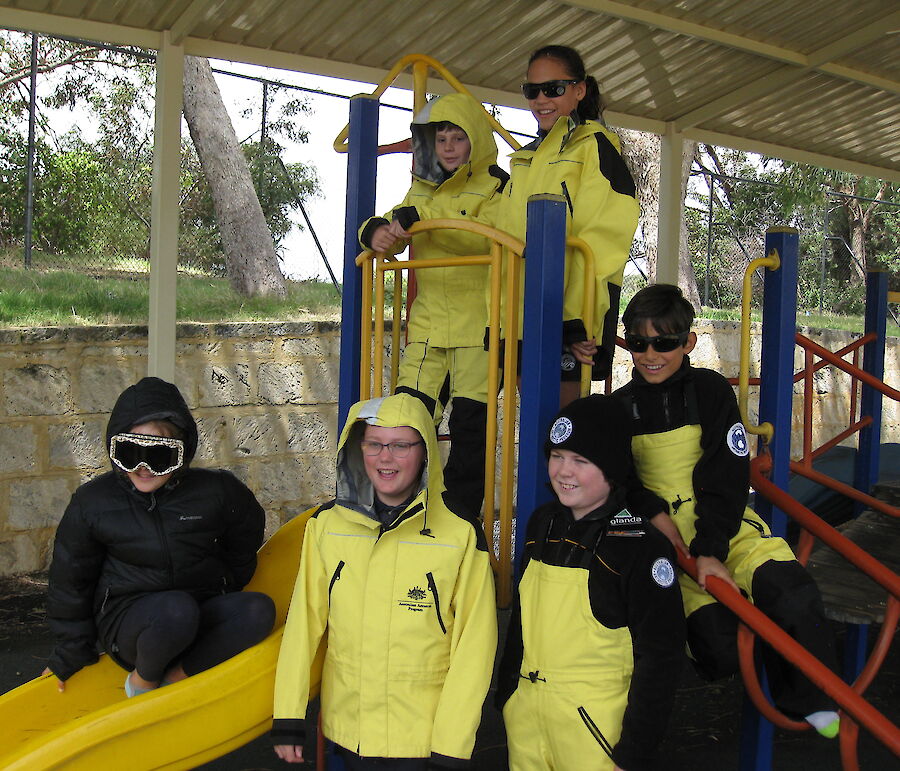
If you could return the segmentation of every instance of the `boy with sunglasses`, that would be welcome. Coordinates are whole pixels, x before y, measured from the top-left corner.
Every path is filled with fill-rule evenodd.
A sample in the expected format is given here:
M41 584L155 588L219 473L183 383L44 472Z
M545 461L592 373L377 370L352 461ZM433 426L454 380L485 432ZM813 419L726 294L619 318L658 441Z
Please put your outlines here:
M327 649L322 677L321 710L323 734L337 745L349 771L392 768L407 771L467 767L492 674L497 637L494 585L483 529L448 506L431 414L420 400L406 393L359 402L351 408L338 444L336 499L320 507L306 527L299 569L277 666L272 736L278 756L288 763L302 763L311 668L320 642L327 632Z
M696 557L698 583L683 573L680 580L685 609L689 653L699 674L712 680L737 672L736 616L704 591L708 576L716 576L748 596L761 610L824 663L835 669L834 637L825 617L819 589L783 539L772 536L767 524L746 506L749 487L749 443L732 387L723 376L713 370L692 367L688 358L698 339L691 329L695 311L676 285L655 284L636 292L623 314L626 347L630 350L634 365L632 381L615 393L631 414L634 433L632 445L636 468L644 489L639 504L632 490L631 506L657 526L683 554ZM834 737L839 727L833 703L797 670L767 648L764 652L772 695L780 709L794 719L806 719L822 736Z
M125 695L132 697L208 669L262 640L274 625L275 607L265 594L239 591L252 579L265 525L265 513L250 490L228 471L189 468L199 443L196 423L176 386L149 376L122 392L109 417L106 439L112 470L77 488L58 526L49 577L48 622L57 641L44 674L55 674L62 692L69 677L96 660L98 645L129 672L125 680Z

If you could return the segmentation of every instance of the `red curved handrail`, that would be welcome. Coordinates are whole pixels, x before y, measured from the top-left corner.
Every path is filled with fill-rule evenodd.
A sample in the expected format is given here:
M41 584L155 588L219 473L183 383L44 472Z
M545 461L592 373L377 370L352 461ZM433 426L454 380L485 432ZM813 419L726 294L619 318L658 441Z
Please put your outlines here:
M840 705L842 709L856 721L867 728L877 739L900 758L900 729L860 696L853 689L723 580L711 575L706 581L707 591L719 601L735 613L742 622L779 652L781 656L804 673L809 680ZM679 553L678 560L681 567L696 581L696 561ZM802 505L794 501L797 506Z

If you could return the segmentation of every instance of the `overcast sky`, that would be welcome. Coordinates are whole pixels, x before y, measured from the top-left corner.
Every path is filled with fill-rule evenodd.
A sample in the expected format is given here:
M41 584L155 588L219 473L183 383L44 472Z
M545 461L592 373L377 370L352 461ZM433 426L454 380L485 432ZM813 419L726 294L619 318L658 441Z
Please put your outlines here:
M287 146L284 159L288 163L301 162L313 164L317 170L321 185L321 195L307 204L307 211L334 272L340 281L346 192L346 154L336 153L332 146L335 138L349 120L349 100L330 96L309 94L308 98L312 113L302 119L309 132L309 143ZM262 84L225 75L216 75L219 86L239 139L243 140L252 134L258 137L262 96ZM235 72L345 95L373 92L375 85L226 62L210 61L214 69ZM410 157L407 153L380 156L378 164L376 212L383 213L401 200L410 185ZM285 274L292 278L318 277L329 278L310 234L294 229L283 244ZM386 144L408 138L412 112L381 107L379 119L379 144ZM536 129L533 117L525 110L503 109L500 119L507 129L532 133ZM382 98L381 103L412 107L412 94L408 91L390 88ZM504 141L497 137L501 165L508 168L505 157L510 150ZM250 106L254 107L252 119L244 118L241 113ZM302 215L296 210L294 220L302 223Z

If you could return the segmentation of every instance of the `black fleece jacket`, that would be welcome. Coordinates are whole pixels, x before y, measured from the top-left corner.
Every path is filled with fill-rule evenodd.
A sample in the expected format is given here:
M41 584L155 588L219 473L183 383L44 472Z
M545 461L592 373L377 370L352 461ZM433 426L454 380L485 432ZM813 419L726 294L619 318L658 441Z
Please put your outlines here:
M249 489L228 471L184 468L175 473L164 487L149 495L137 491L123 472L111 471L80 486L74 493L57 530L50 572L47 614L56 642L48 667L63 681L97 659L97 644L109 652L124 611L139 598L151 593L175 589L186 591L201 601L221 592L239 591L252 577L256 564L256 552L262 542L266 514ZM108 437L151 419L169 419L185 431L186 463L191 459L197 447L197 428L177 388L157 378L145 378L124 392L110 416Z

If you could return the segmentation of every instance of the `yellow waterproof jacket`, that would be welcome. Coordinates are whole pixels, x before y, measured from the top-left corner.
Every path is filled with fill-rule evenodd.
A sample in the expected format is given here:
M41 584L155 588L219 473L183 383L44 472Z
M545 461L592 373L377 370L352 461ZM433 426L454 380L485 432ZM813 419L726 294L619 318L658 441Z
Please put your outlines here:
M587 335L582 317L584 282L584 264L581 252L567 248L564 268L563 343L569 343L592 338L601 341L604 317L610 306L609 284L621 286L623 272L638 221L639 211L634 182L621 156L619 138L596 120L576 123L572 118L562 119L543 137L510 155L511 179L504 192L497 227L525 241L528 197L538 194L556 194L565 197L567 210L567 235L584 239L593 250L595 261L595 297L592 330Z
M327 632L327 651L324 665L321 696L324 735L338 744L368 757L446 757L462 761L470 757L492 673L497 639L494 584L482 530L471 522L460 518L443 503L444 485L432 418L418 399L403 394L357 403L351 410L338 445L337 500L323 506L307 524L300 564L276 673L273 736L276 744L295 744L302 740L302 722L307 710L310 667L322 636ZM414 427L427 445L426 469L419 492L392 524L383 527L373 514L374 491L365 473L359 444L366 424Z
M405 229L417 221L437 218L472 219L491 225L495 222L502 190L509 176L496 164L497 150L490 124L481 104L468 95L455 93L433 100L416 117L411 127L414 152L414 181L403 201L383 217L373 217L363 223L359 233L361 246L369 248L374 229L396 218ZM489 280L487 266L422 269L416 272L417 294L409 314L408 337L409 342L428 342L431 346L445 348L483 345L487 314L486 289ZM485 238L457 230L443 230L419 234L413 238L414 258L418 260L489 253L489 242ZM449 176L440 166L434 149L436 124L446 121L459 125L468 135L471 145L470 159ZM397 244L396 252L402 251L407 243Z

